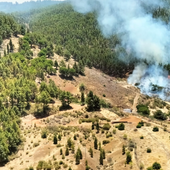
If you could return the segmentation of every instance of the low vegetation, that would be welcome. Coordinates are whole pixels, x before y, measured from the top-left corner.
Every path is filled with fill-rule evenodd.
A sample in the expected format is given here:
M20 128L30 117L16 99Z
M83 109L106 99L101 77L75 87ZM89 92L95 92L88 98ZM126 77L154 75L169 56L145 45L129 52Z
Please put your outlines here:
M140 113L147 116L151 113L150 112L148 106L140 104L141 105L137 105L136 107L139 114Z

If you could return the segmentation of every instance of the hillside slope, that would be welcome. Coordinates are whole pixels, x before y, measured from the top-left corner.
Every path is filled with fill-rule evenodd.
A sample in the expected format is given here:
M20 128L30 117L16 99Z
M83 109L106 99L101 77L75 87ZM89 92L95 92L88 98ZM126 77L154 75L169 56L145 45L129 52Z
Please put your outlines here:
M56 52L60 55L66 54L66 52L73 56L77 61L81 62L89 67L93 66L100 69L108 74L112 74L121 76L125 76L125 74L129 69L133 68L133 64L127 65L118 59L119 53L120 51L126 53L123 49L117 51L115 48L120 42L118 37L115 35L109 39L105 38L100 31L95 15L95 13L89 13L85 15L77 13L73 9L70 5L66 3L66 4L59 5L34 13L30 16L32 19L30 23L30 28L33 32L41 34L51 41L56 45Z

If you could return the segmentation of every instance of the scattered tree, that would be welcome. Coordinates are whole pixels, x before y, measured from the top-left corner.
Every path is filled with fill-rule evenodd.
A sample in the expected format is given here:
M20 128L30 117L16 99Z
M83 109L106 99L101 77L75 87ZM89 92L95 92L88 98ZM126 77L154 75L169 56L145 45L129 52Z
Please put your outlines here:
M95 136L94 143L94 147L97 151L98 147L98 141L96 137Z
M93 149L90 147L89 152L92 159L93 157Z
M60 155L64 154L63 153L62 149L60 149Z
M154 118L161 120L166 120L167 119L167 115L160 110L157 110L154 114Z
M126 163L128 164L132 161L132 157L129 151L128 153L127 151L126 156Z
M122 155L126 154L125 153L125 145L123 145L122 148Z
M125 128L125 126L122 122L120 125L119 123L118 129L120 130L124 130Z
M69 151L68 147L66 147L65 154L65 156L68 156L69 155Z
M59 143L58 142L57 135L54 135L53 142L55 144Z
M152 166L152 167L154 170L158 170L161 169L161 165L159 163L155 162Z
M100 151L100 156L99 161L100 159L100 165L103 165L103 153L104 152Z

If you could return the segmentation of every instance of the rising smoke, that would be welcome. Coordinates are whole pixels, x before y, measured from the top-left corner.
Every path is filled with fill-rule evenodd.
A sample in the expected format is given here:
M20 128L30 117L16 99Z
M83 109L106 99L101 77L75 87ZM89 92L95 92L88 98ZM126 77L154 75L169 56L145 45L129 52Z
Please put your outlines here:
M161 99L167 100L165 91L167 90L169 85L168 74L161 65L164 65L170 63L170 57L168 57L170 50L168 46L170 42L170 31L165 23L160 20L153 18L151 13L147 12L146 13L146 9L156 8L161 6L162 8L165 4L159 0L70 0L75 10L79 12L84 14L89 12L96 11L98 15L98 23L101 29L104 36L108 37L114 34L117 34L121 35L122 46L127 49L133 52L133 56L141 61L145 61L145 63L141 63L137 64L132 74L129 78L128 81L129 84L137 84L141 90L141 92L149 95L153 95L153 85L164 87L163 89L155 92ZM129 58L125 57L128 62Z

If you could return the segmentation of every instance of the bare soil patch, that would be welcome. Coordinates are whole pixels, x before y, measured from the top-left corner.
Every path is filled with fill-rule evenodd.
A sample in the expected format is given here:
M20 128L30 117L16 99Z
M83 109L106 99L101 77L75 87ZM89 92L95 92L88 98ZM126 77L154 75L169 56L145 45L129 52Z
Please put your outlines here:
M132 115L128 116L127 118L123 118L119 120L122 121L126 121L130 123L132 123L136 125L141 121L141 119L135 116L130 116Z
M85 70L85 75L87 76L83 76L75 77L76 82L80 84L81 83L82 83L86 86L88 90L92 90L95 94L104 99L103 95L107 96L104 98L114 106L124 109L127 108L132 108L134 97L135 99L136 93L139 93L138 89L134 88L136 87L129 86L125 80L118 81L118 80L113 77L111 77L95 69L91 69L87 68Z

